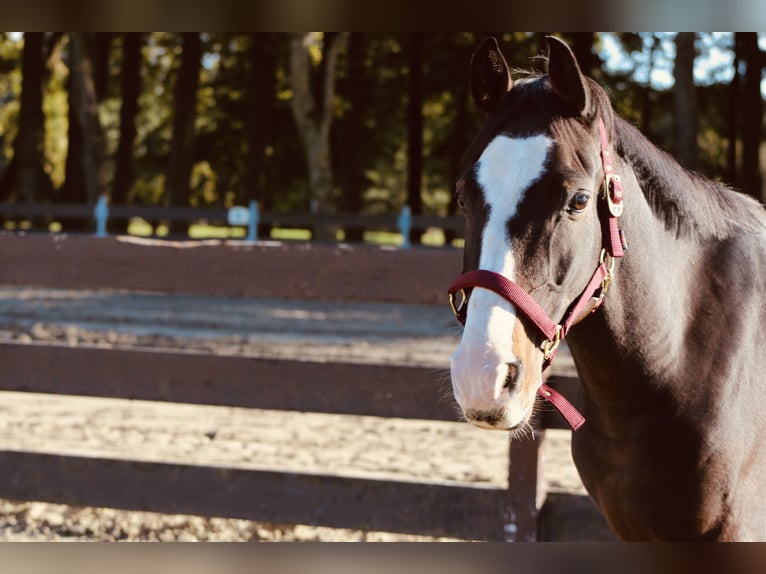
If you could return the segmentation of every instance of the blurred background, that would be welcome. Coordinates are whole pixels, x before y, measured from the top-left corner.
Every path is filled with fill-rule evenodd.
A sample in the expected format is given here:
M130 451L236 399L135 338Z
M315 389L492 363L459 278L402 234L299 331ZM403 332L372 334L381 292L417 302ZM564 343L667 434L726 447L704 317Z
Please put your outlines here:
M245 228L226 224L225 209L257 202L262 215L258 237L398 244L397 218L409 208L413 216L408 238L415 244L460 246L461 221L451 193L464 150L483 120L471 101L467 72L474 47L484 36L496 36L516 76L545 69L546 33L465 32L461 33L175 33L0 33L0 226L4 275L0 289L0 350L3 366L0 441L0 540L431 540L505 537L508 531L466 516L498 517L519 480L511 461L540 470L540 484L526 485L521 503L539 513L538 540L612 540L603 519L588 498L569 455L570 431L548 428L543 443L512 457L507 436L456 422L446 370L459 331L446 304L435 305L460 267L460 250L324 249L317 246L197 245L142 240L105 242L80 235L94 232L93 208L101 197L110 201L109 232L166 238L245 237ZM685 165L764 200L763 110L766 33L559 33L574 49L583 69L608 90L617 111ZM381 387L368 382L371 367L391 381L412 370L399 386L421 414L409 419L382 412ZM95 18L106 1L76 11L60 2L40 15ZM191 375L215 391L209 404L192 404ZM136 399L136 389L176 389L168 401ZM545 4L546 16L593 15L572 2L560 12ZM391 508L407 519L418 518L425 528L385 518ZM283 360L273 380L252 373ZM574 377L574 365L560 357L557 375ZM195 9L168 12L179 28ZM132 3L113 19L147 14ZM295 1L282 0L285 18L317 13L287 10ZM326 279L362 295L347 300ZM387 284L400 288L406 298L393 302ZM221 492L229 493L218 508L205 505ZM154 360L180 361L164 372ZM349 264L355 251L370 267ZM411 401L414 391L439 400ZM202 497L200 476L213 477ZM282 282L277 296L263 286ZM729 5L728 14L754 14ZM120 357L130 368L108 367ZM478 503L460 507L463 495ZM688 8L689 28L698 13ZM339 495L325 496L340 483Z
M262 212L314 214L398 214L406 204L414 215L450 216L455 214L451 191L462 153L482 120L469 98L468 71L472 49L485 35L497 36L511 67L544 71L545 33L464 32L460 33L112 33L0 33L0 204L93 204L106 195L111 205L229 207L256 201ZM764 196L762 136L766 34L701 32L697 33L558 33L574 48L583 70L609 90L616 110L689 168L730 184L762 201ZM110 218L110 232L163 236L244 236L244 229L220 227L216 222L167 220L160 218ZM332 229L261 222L259 237L396 242L395 234L372 233L346 218ZM0 215L5 230L91 232L92 218L24 215ZM435 245L455 243L456 234L446 226L443 230L412 227L410 240Z

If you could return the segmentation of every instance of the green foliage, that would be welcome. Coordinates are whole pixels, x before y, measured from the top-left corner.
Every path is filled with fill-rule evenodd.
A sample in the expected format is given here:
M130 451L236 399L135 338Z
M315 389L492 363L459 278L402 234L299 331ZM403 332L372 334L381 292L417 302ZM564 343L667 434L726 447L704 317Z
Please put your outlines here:
M23 42L20 37L14 37L7 33L1 33L0 38L0 172L4 169L12 157L13 153L12 144L17 132L19 104L19 98L21 90L21 80L20 61Z
M265 141L257 182L269 209L307 211L309 206L305 160L290 109L289 40L287 34L262 34L266 53L274 62L274 82L264 87L253 80L260 64L250 56L254 35L216 32L202 34L204 52L196 110L194 164L189 186L189 205L244 205L252 195L249 171L255 159L250 149L251 130L263 130ZM408 36L403 34L365 34L364 75L359 81L350 78L348 54L342 52L338 66L335 118L331 139L336 192L339 209L345 179L340 175L356 169L362 182L362 210L366 212L398 212L406 199L408 70ZM425 211L446 215L462 153L482 122L470 99L468 87L469 60L476 42L485 34L464 32L425 35L423 130L424 159L422 185ZM143 204L162 204L172 136L174 85L181 50L177 33L145 34L135 149L135 181L128 200ZM596 36L594 45L603 61L607 42L616 43L623 56L619 66L596 67L595 76L610 91L617 112L646 131L655 142L673 151L672 89L651 84L651 72L673 61L668 49L672 35L622 33ZM726 175L728 82L731 77L730 65L718 63L698 88L700 171L721 179ZM62 186L66 177L68 48L65 34L49 57L44 99L46 166L55 189ZM17 130L22 36L1 33L0 38L0 174L11 159ZM121 36L114 34L108 51L108 85L100 110L109 179L119 136L121 56ZM511 68L543 68L544 63L535 58L545 51L541 33L497 33ZM733 49L729 36L700 34L699 55ZM257 90L268 90L268 126L253 125L252 99ZM360 106L362 120L361 135L351 142L343 138L355 106ZM311 56L320 57L319 43Z
M49 61L47 85L44 90L43 107L45 118L45 154L47 162L46 167L54 188L60 188L65 180L65 172L64 168L67 153L68 113L68 99L66 89L66 82L68 75L68 67L63 63L61 55L65 44L59 43L56 47Z

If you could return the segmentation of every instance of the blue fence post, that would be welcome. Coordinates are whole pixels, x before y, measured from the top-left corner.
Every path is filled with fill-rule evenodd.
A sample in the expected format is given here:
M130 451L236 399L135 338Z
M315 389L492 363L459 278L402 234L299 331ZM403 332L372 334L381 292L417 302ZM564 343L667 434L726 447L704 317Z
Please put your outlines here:
M412 215L410 206L405 204L397 220L399 230L402 236L402 241L401 248L407 249L411 247L410 238L410 233L412 226Z
M257 201L251 200L249 204L249 209L248 232L247 239L250 241L257 241L257 232L259 221L259 213Z
M95 237L107 237L107 223L109 214L109 210L106 196L102 195L99 198L94 209L94 216L96 220L96 230Z

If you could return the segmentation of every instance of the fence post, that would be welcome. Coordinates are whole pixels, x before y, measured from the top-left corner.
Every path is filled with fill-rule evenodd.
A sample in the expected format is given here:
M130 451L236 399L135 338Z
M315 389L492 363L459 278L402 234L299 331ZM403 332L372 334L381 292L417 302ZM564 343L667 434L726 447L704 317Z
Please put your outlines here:
M412 226L412 215L410 206L405 204L397 220L397 224L401 233L403 238L401 247L406 249L411 247L410 240L410 233Z
M506 541L522 541L526 542L537 541L538 535L538 514L545 495L542 482L543 475L542 470L541 448L544 440L544 430L539 427L539 423L534 422L534 433L532 438L519 439L510 441L510 459L508 492L505 500L504 517L504 536Z
M251 200L249 203L249 209L248 232L247 239L250 241L257 241L257 230L259 222L259 213L257 201Z
M94 216L96 220L96 231L95 236L100 238L107 237L107 231L106 231L109 212L106 195L101 195L96 204L94 210Z

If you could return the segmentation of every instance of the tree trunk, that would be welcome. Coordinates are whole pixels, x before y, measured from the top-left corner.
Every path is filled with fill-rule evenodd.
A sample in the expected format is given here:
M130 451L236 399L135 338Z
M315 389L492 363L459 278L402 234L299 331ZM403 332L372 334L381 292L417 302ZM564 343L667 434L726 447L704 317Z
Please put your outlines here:
M537 54L547 54L549 49L548 44L546 37L552 33L539 31L534 33L534 38L537 49Z
M423 215L422 187L423 161L423 88L424 38L422 33L413 33L410 38L409 70L408 135L408 165L407 188L407 202L413 215ZM413 227L410 231L410 243L420 243L423 230Z
M679 32L675 38L676 52L674 71L675 83L674 98L676 133L676 146L679 162L688 169L692 170L696 169L698 156L697 135L697 117L696 94L693 75L695 55L695 32Z
M263 170L266 145L272 135L272 113L274 106L276 83L276 62L268 33L259 32L250 34L249 61L250 80L248 86L248 100L247 141L248 145L245 180L246 184L246 199L258 201L260 209L265 210L272 208L272 198L269 188L263 185ZM258 237L270 237L271 225L259 223Z
M93 34L92 41L93 65L93 80L97 101L103 101L107 95L109 83L109 63L111 52L111 47L115 34L111 32L98 32Z
M741 77L739 72L740 62L738 51L735 44L735 52L733 64L734 72L728 91L727 114L727 182L734 187L738 186L737 154L737 144L739 132L739 97Z
M574 54L583 73L589 76L593 75L596 59L593 51L594 41L594 32L577 32L569 34L572 39L572 49Z
M52 65L51 61L52 55L65 35L61 33L40 34L36 33L24 33L24 47L22 55L22 91L20 101L18 138L14 143L16 150L11 160L7 165L0 179L0 201L8 201L19 186L29 187L26 183L21 183L16 179L20 169L26 174L21 177L28 182L38 181L33 184L35 192L31 195L22 191L18 194L20 200L34 201L57 200L56 191L45 169L45 116L43 108L43 95L47 84L50 79ZM40 221L33 221L33 227L47 227L47 223ZM26 148L24 152L20 152L19 146ZM36 142L26 141L31 136ZM20 156L26 156L22 161ZM38 59L38 46L40 50Z
M459 178L463 155L470 143L470 134L475 130L471 124L472 117L470 105L471 100L468 82L463 82L455 88L456 119L451 139L455 142L451 147L451 170L448 181L453 182ZM457 196L451 189L450 200L447 209L447 216L453 216L458 213ZM457 236L452 230L444 230L445 244L450 245Z
M310 204L310 211L317 214L328 213L333 210L332 188L332 173L329 136L331 123L333 118L333 102L335 94L335 76L338 54L345 39L345 34L326 34L323 41L323 63L320 69L319 80L312 83L312 72L309 57L309 47L312 42L318 40L314 34L293 34L291 40L290 70L293 93L291 104L294 117L303 144L309 176ZM314 231L315 238L322 240L335 240L335 229L324 225L318 225ZM323 88L317 93L313 86L319 85Z
M93 79L93 68L90 50L91 40L86 33L69 33L69 146L67 154L66 179L63 196L70 202L94 204L104 192L103 154L104 140L99 118L97 96ZM70 221L69 229L84 230L92 227L92 221L88 220Z
M45 171L44 136L43 88L44 62L43 54L44 34L26 32L24 36L24 46L22 56L22 87L19 117L19 129L15 145L15 152L18 156L17 173L17 187L19 199L29 202L50 198L52 185Z
M18 158L15 156L7 163L0 179L0 201L8 201L11 197L16 177L18 162ZM0 222L5 220L0 218Z
M654 131L653 119L654 115L654 96L655 92L648 83L639 86L641 116L639 128L642 132L651 138ZM651 46L649 49L649 60L648 65L649 69L654 69L657 56L660 49L660 39L658 35L653 33L651 36Z
M762 202L762 180L760 170L760 154L761 132L763 124L763 106L760 88L764 56L758 45L758 34L754 32L737 32L736 36L740 50L740 57L746 64L741 101L742 105L742 161L740 182L742 190Z
M120 132L118 146L115 158L115 172L111 200L113 205L124 205L128 203L128 196L134 181L134 145L137 133L136 122L139 109L139 97L141 89L141 69L142 57L141 53L142 33L130 32L123 34L120 123ZM126 233L128 221L122 220L110 219L110 228L113 233Z
M171 206L184 206L189 204L190 188L190 179L193 167L194 125L202 50L202 45L199 33L182 33L182 52L181 61L175 85L174 99L173 135L167 175L167 198ZM187 234L188 226L181 222L170 222L169 227L170 235Z
M80 81L77 70L70 63L70 70L67 80L68 102L68 111L67 154L65 166L65 180L60 191L60 198L67 203L87 203L87 198L84 171L80 155L83 139L82 128L78 120L77 114L78 98L74 84ZM79 222L71 221L70 228L74 230L87 228L87 222ZM70 62L72 57L70 41L69 56Z
M363 139L364 129L363 121L368 98L365 59L367 48L367 39L365 33L355 32L349 35L347 89L346 95L350 103L350 109L343 122L342 137L343 156L339 168L343 199L343 210L352 213L361 213L363 206L364 170L359 143ZM363 240L364 228L360 226L347 226L344 230L346 240L359 242Z

